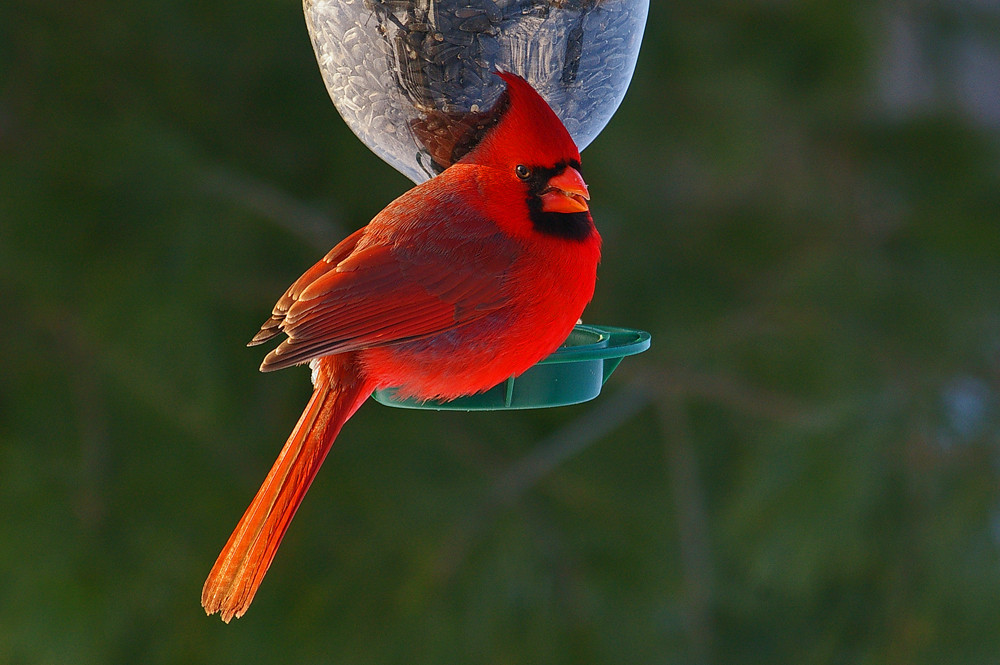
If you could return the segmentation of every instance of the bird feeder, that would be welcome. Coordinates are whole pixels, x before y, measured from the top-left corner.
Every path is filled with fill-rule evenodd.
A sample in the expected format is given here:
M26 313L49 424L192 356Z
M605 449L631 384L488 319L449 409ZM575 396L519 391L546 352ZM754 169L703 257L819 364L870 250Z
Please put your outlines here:
M380 157L417 184L435 176L471 150L505 85L494 73L498 68L523 76L553 108L582 152L607 124L621 102L633 74L650 0L303 0L306 23L326 87L339 113L353 132ZM649 345L648 333L618 328L578 325L561 348L520 376L484 393L447 402L414 403L395 399L392 390L379 391L374 397L384 404L414 408L478 410L556 406L591 400L623 357L644 351Z
M555 352L535 365L518 377L510 377L503 383L483 393L446 401L421 401L398 397L394 389L379 390L374 393L375 400L386 405L407 408L472 411L550 407L577 404L594 398L624 357L644 352L650 346L650 335L646 332L613 327L584 325L576 326L562 346Z

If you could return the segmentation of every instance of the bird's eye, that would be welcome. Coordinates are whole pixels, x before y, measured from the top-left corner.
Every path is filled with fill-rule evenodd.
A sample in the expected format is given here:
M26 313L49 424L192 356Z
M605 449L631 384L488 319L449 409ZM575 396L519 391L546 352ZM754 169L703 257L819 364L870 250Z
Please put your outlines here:
M532 172L530 168L522 164L518 164L515 169L515 172L518 178L525 180L531 176Z

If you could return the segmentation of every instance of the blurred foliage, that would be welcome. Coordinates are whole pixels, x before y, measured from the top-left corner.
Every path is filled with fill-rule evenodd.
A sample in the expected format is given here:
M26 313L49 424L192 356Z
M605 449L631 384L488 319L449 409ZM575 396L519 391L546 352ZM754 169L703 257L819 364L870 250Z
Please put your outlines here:
M330 246L408 187L350 134L327 99L296 2L30 2L0 4L0 291L8 328L0 366L0 663L830 663L996 662L1000 647L1000 105L1000 12L989 2L654 2L635 80L619 114L583 157L607 251L589 320L651 330L653 350L624 364L599 400L577 407L512 414L437 414L366 406L348 426L302 508L248 616L228 626L204 616L198 598L204 577L307 399L306 370L258 375L259 353L242 348L284 288Z

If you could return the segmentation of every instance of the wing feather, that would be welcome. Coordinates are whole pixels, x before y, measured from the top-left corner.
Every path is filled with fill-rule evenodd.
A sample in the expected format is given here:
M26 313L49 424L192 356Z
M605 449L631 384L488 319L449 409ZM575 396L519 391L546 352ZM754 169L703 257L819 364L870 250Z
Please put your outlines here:
M325 257L315 264L294 282L286 291L273 308L271 317L262 325L260 331L249 341L248 346L255 346L268 341L282 332L282 324L289 309L296 302L303 291L320 277L333 269L354 250L365 229L363 228L356 231L336 245Z
M304 363L318 357L424 337L452 329L505 306L511 298L507 272L521 252L520 244L502 233L496 223L463 209L457 217L453 200L446 209L441 202L417 208L404 224L380 214L371 224L348 237L296 281L275 305L272 315L250 344L259 344L283 332L288 337L264 358L262 372Z

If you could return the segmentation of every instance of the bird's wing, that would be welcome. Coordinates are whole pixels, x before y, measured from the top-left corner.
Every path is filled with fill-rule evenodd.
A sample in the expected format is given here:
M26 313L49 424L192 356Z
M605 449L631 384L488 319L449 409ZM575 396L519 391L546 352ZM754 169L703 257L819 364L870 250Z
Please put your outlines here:
M426 214L403 225L394 225L391 232L377 220L346 239L292 285L275 307L273 315L250 344L261 343L283 331L289 337L267 355L260 369L267 371L303 363L317 357L433 335L467 323L503 306L509 299L505 276L521 249L518 243L502 233L494 223L465 211L457 220L454 208L445 221L425 222Z

